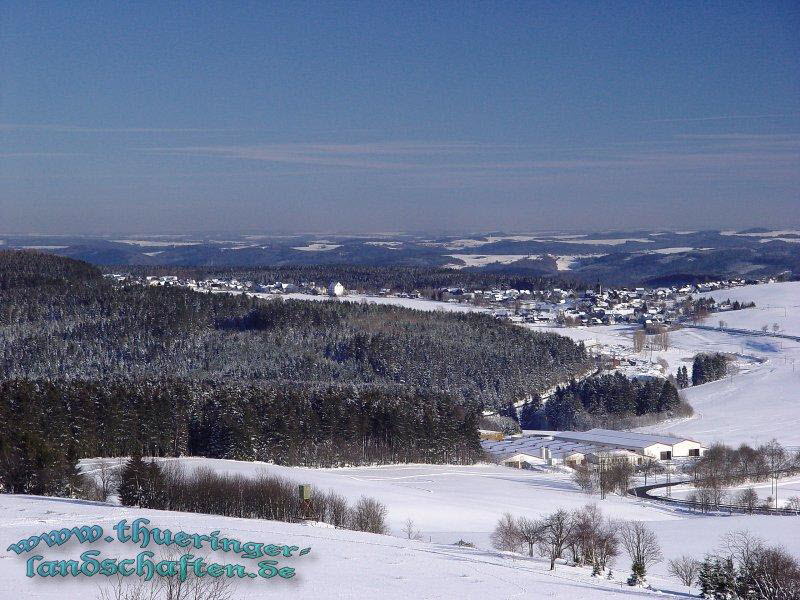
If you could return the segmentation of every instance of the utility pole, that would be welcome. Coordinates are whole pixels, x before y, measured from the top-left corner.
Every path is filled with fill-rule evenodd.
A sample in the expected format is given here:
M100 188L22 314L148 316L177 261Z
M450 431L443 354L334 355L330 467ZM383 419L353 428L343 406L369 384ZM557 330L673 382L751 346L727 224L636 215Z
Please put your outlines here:
M666 472L666 484L667 482L666 491L666 495L671 498L672 494L671 489L671 485L669 485L671 482L671 461L667 461Z

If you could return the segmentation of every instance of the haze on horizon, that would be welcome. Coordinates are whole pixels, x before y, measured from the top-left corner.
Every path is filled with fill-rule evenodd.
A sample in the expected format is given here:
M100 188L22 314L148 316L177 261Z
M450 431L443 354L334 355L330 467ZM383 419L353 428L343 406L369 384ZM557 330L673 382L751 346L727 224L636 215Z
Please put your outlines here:
M322 232L709 229L800 226L800 4L792 1L646 4L413 2L293 3L34 3L12 0L0 6L0 231L64 234L176 233L206 231Z

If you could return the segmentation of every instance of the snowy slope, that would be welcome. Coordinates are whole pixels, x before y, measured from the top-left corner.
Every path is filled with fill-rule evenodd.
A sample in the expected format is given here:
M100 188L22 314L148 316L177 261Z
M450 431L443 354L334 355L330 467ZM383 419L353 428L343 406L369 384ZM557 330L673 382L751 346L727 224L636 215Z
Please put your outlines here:
M91 544L81 544L71 541L60 548L44 548L19 556L5 549L9 543L57 528L99 523L107 533L120 519L148 518L151 526L202 533L220 530L221 535L249 541L310 547L312 551L305 556L283 559L279 566L295 566L296 576L291 579L246 579L237 584L235 597L255 600L290 596L320 599L380 598L387 600L460 598L465 599L547 597L569 600L639 598L654 597L651 592L633 589L616 582L590 578L587 570L559 566L555 573L549 573L543 560L512 559L493 552L411 541L392 537L268 521L228 518L206 515L130 509L101 504L40 497L0 495L0 539L0 599L27 598L62 600L95 598L99 588L107 584L104 577L51 579L25 577L25 560L37 552L47 560L74 559L88 549L99 549L104 557L130 558L140 551L135 545L101 541ZM244 564L248 568L255 567L256 560L203 550L195 552L210 561Z
M712 297L718 302L722 302L729 298L731 301L748 302L752 301L756 303L756 308L728 312L718 315L714 315L709 320L709 324L716 325L719 319L725 320L729 327L757 330L761 330L762 326L767 325L771 328L774 323L778 323L781 329L781 333L800 336L800 282L787 282L747 286L705 293L699 295Z
M737 372L722 380L687 389L682 392L696 412L692 418L644 427L642 431L667 432L687 436L708 443L718 441L733 445L741 443L760 444L775 438L787 446L800 446L800 341L760 334L762 324L778 321L786 333L800 332L800 282L747 286L718 292L721 299L754 300L757 308L713 314L707 321L708 326L716 326L721 318L731 327L751 330L758 333L746 335L687 327L670 333L670 349L633 355L632 342L633 326L623 325L576 328L546 328L550 331L610 348L619 356L632 356L641 361L664 359L668 364L667 373L674 374L679 366L687 365L691 371L691 358L699 352L724 352L738 355L734 367ZM765 321L766 307L780 305L780 315L786 311L786 317L780 318L771 312L769 319ZM628 374L647 369L646 365L627 370Z
M299 483L310 483L317 490L333 489L355 502L361 495L374 497L387 505L389 525L393 534L399 536L406 518L412 518L424 539L441 544L450 544L460 539L472 542L482 549L490 549L489 535L504 512L536 518L562 508L570 510L596 502L605 515L622 520L634 519L645 521L659 535L667 559L689 553L699 556L715 549L721 536L730 531L748 529L786 547L796 554L800 554L800 517L745 516L709 516L675 511L658 504L610 494L605 500L584 494L563 474L521 470L493 465L458 466L434 465L403 465L331 469L284 467L262 463L194 458L176 459L188 468L208 467L220 472L241 474L251 476L264 471L289 478ZM679 589L678 583L667 576L666 563L653 567L651 582L661 589ZM615 572L623 573L629 566L623 555L614 567ZM82 462L85 471L92 470L92 460Z

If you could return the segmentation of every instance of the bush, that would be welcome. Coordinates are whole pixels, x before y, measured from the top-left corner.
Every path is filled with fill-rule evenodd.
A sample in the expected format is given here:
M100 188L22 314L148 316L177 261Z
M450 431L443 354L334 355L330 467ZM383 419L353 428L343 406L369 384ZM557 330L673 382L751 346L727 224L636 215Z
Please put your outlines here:
M385 506L377 500L362 496L358 503L352 511L351 515L349 528L354 530L380 534L388 534L389 531L386 522L386 517L387 511Z
M386 507L375 499L362 497L356 506L351 508L344 497L332 491L315 493L309 502L300 501L297 483L288 479L263 473L253 477L217 473L204 467L188 472L179 465L173 463L162 466L152 459L147 463L139 457L132 457L123 469L119 491L120 500L125 505L156 509L292 522L303 520L319 521L338 527L384 534L388 533L386 522Z

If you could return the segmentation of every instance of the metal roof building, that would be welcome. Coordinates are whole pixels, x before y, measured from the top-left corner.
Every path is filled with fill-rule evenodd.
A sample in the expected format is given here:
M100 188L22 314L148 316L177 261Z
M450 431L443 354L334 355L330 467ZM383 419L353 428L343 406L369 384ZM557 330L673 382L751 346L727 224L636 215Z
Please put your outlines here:
M503 462L508 461L519 467L524 462L532 465L539 464L567 464L571 466L614 454L617 459L624 459L639 465L646 459L657 460L671 460L675 458L701 457L706 448L696 441L675 436L600 429L593 429L585 432L538 432L508 438L501 440L486 440L481 443L484 450L498 458Z

